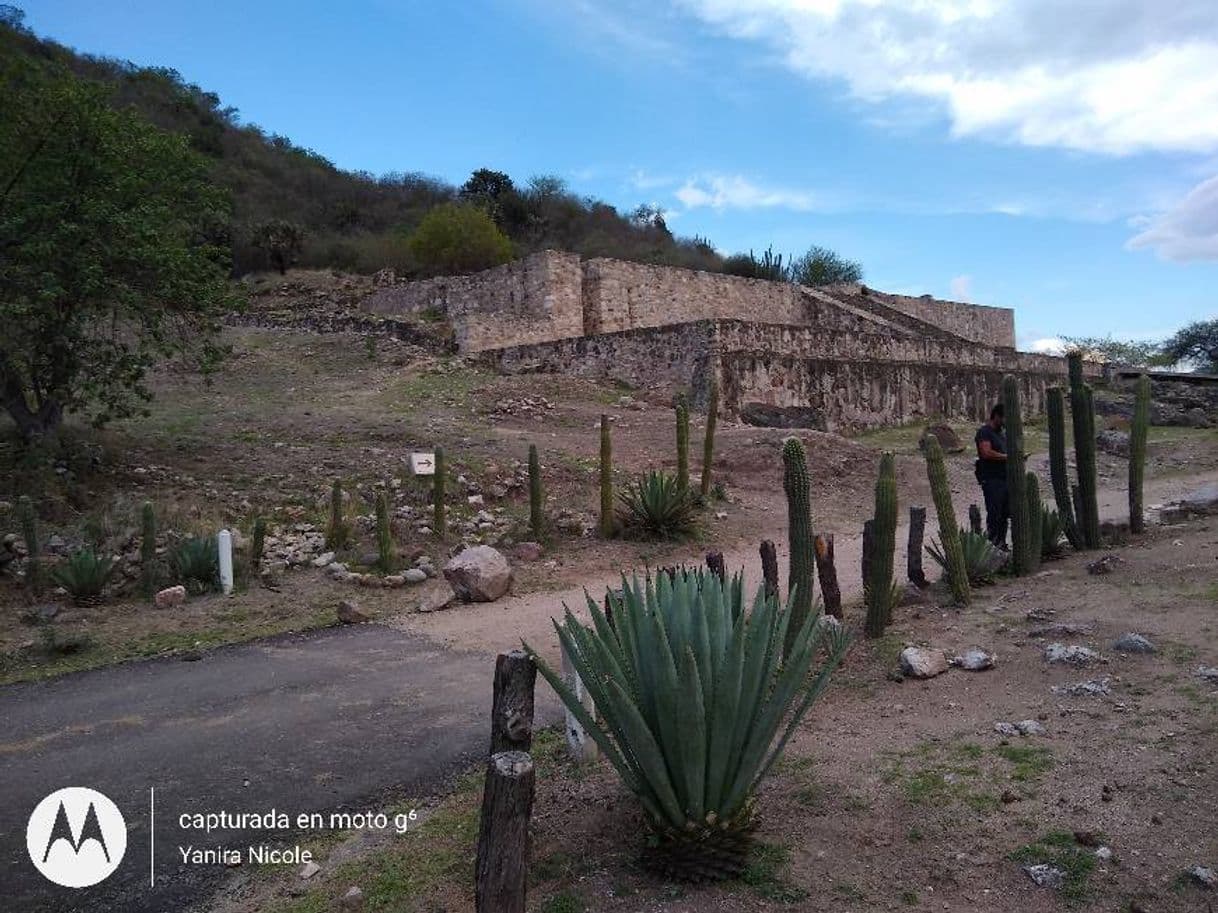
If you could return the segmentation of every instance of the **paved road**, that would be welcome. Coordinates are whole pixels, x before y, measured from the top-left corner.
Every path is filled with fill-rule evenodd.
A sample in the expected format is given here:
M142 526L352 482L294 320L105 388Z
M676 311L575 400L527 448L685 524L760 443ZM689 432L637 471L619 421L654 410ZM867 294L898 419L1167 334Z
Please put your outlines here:
M486 655L448 651L419 636L366 624L214 650L196 662L163 659L78 674L43 683L9 686L0 694L0 907L19 913L179 911L208 896L225 876L224 866L183 866L178 845L242 847L254 841L252 833L191 834L178 827L182 812L300 812L374 808L393 797L424 796L449 773L486 749L493 660ZM52 790L72 785L97 788L120 806L129 828L129 844L119 871L95 888L72 890L53 886L32 867L25 848L25 824L34 806ZM156 787L156 887L150 887L149 787ZM551 721L557 713L550 703L538 715Z

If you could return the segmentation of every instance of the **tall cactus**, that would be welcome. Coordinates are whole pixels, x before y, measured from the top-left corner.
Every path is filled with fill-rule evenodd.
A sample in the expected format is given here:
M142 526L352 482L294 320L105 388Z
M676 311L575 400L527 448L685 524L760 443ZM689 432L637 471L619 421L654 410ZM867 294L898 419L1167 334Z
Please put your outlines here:
M878 479L875 488L875 511L873 523L874 548L869 567L869 579L863 582L867 607L866 632L869 637L879 637L891 620L897 520L897 488L894 455L886 451L881 457Z
M254 521L251 546L251 559L252 567L256 569L258 568L264 555L266 530L267 526L265 518L261 516L257 516Z
M785 442L782 454L784 469L783 485L787 500L788 514L788 526L789 572L788 591L792 599L791 612L786 645L790 645L810 613L813 603L815 556L810 511L810 483L805 449L799 439L792 437Z
M393 541L390 524L387 492L381 491L377 495L375 507L376 511L376 530L378 554L378 565L381 571L387 574L392 571L395 558Z
M1038 478L1034 472L1028 471L1026 475L1026 494L1029 529L1029 572L1038 571L1041 563L1043 547L1042 539L1043 535L1043 505L1041 497Z
M540 461L536 445L530 444L528 454L529 489L530 503L530 529L534 540L540 542L544 536L545 526L543 508L543 494Z
M700 491L704 500L709 497L711 488L714 453L714 439L717 423L717 415L719 407L719 389L717 380L712 380L710 388L708 401Z
M1131 532L1138 534L1145 532L1145 521L1143 509L1143 485L1150 416L1151 382L1147 374L1141 374L1136 384L1135 405L1130 435L1129 456L1129 475L1128 490Z
M443 447L436 447L434 457L433 496L433 531L437 537L443 539L446 535L446 521L447 517L446 504L446 459Z
M1082 354L1078 351L1067 354L1071 394L1071 406L1081 507L1077 519L1085 546L1091 550L1101 546L1099 528L1095 422L1091 388L1084 381Z
M676 481L678 489L683 492L688 490L689 474L689 411L685 397L681 394L677 399L675 410L676 418L676 430L677 464Z
M26 587L36 596L42 592L43 581L40 543L38 538L36 513L32 499L27 495L22 495L18 501L18 512L22 535L27 551L27 558L25 574Z
M612 449L609 416L602 413L600 424L600 532L603 538L611 538L615 531L612 462Z
M1074 511L1071 490L1071 484L1066 462L1064 394L1062 388L1054 386L1046 390L1049 443L1050 473L1054 497L1065 533L1072 547L1081 551L1085 546Z
M1028 508L1026 456L1018 381L1014 375L1006 375L1001 383L1006 422L1007 456L1006 464L1009 508L1011 527L1011 569L1016 576L1025 576L1032 571L1030 518Z
M140 570L141 588L145 596L152 595L158 584L159 575L157 565L156 545L157 531L155 509L152 501L144 501L141 508L141 525Z
M332 550L340 548L346 545L347 529L344 519L342 486L340 480L335 479L332 484L330 503L330 512L325 537L325 545Z
M967 605L970 600L970 587L960 534L954 510L942 448L937 438L930 434L925 450L928 478L938 519L940 540L943 552L947 560L946 572L954 600L959 606Z

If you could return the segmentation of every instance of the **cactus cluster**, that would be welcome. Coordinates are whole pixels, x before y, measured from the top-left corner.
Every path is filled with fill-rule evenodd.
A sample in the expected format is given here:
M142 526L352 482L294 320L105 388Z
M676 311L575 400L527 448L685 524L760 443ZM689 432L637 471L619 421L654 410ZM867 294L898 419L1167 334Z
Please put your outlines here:
M878 479L875 488L875 511L872 523L872 546L868 563L868 579L864 580L864 593L867 609L865 632L870 637L880 637L890 622L894 599L893 583L896 541L897 507L897 489L894 454L886 452L881 456Z
M446 502L445 498L446 478L446 461L444 449L440 447L436 447L434 455L433 498L433 531L437 537L443 539L446 534Z
M1070 352L1068 356L1072 417L1078 478L1079 508L1076 512L1085 548L1094 549L1101 547L1098 504L1095 419L1092 390L1084 381L1082 355L1078 352Z
M1007 451L1006 468L1011 529L1011 570L1017 576L1024 576L1032 572L1031 542L1032 538L1027 486L1026 454L1018 382L1014 375L1006 375L1002 382L1002 394L1005 412Z
M390 525L388 499L387 491L380 491L377 496L375 508L376 514L376 532L379 570L387 574L393 570L395 559L393 540Z
M1066 461L1064 406L1064 395L1061 387L1052 387L1047 390L1047 412L1049 441L1050 475L1058 514L1064 532L1071 545L1081 551L1085 546L1073 506L1073 499Z
M325 542L328 549L335 550L343 548L348 544L349 528L345 521L344 515L343 492L340 480L335 479L332 484L330 503L330 511L325 536Z
M602 413L600 421L600 532L602 537L611 538L615 531L612 462L612 448L609 416Z
M801 441L793 436L785 442L782 453L784 468L784 490L787 500L789 562L788 597L791 608L791 617L787 640L788 649L796 632L802 628L812 609L815 572L815 556L810 511L810 483L805 450Z
M140 567L141 589L145 596L150 596L158 589L161 576L156 551L157 527L155 509L152 501L144 501L141 508L141 528Z
M689 411L685 396L678 396L675 408L676 424L677 468L676 476L677 485L680 490L684 491L688 490L689 474Z
M1149 429L1151 389L1150 378L1142 373L1136 383L1135 405L1130 434L1128 490L1131 532L1136 534L1145 532L1145 521L1143 507L1143 487L1147 442Z
M263 558L265 549L266 523L265 518L261 516L257 516L254 520L251 547L251 564L254 569L258 568Z
M18 516L22 535L27 551L27 559L25 573L26 586L35 596L41 593L43 581L42 577L41 552L37 529L36 514L32 500L27 494L18 499Z
M942 449L938 440L932 435L927 438L925 453L928 477L938 520L941 547L947 577L955 602L959 605L967 605L970 600L969 579L960 534L955 515Z
M707 414L700 491L703 501L709 497L711 489L714 449L714 437L716 429L719 404L719 391L718 382L713 380L710 387L707 409Z
M1028 572L1033 573L1039 569L1041 562L1043 547L1042 539L1043 533L1043 518L1044 510L1039 487L1039 480L1035 473L1028 471L1026 475L1026 501L1029 531L1028 542Z
M528 460L530 511L530 531L535 541L540 542L545 535L545 526L543 506L544 503L539 455L536 445L530 444L528 454Z

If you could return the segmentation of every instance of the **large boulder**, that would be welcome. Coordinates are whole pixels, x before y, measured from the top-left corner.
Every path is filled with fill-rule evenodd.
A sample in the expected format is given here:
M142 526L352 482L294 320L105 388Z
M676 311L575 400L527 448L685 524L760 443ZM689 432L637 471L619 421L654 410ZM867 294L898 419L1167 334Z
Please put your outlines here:
M934 436L938 441L944 453L958 453L963 451L965 447L958 434L950 425L940 423L929 425L919 442L920 449L925 452L925 443L927 436Z
M484 544L463 550L445 565L443 573L458 597L464 601L490 602L500 598L509 591L512 580L512 572L506 557L496 549Z
M948 671L949 661L943 650L914 647L910 646L903 649L900 655L901 672L907 677L922 679L930 678Z

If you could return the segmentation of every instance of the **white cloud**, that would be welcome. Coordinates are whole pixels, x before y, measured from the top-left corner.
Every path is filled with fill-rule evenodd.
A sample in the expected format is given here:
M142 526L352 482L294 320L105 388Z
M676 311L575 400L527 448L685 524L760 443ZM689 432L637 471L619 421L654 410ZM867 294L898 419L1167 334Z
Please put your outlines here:
M1064 340L1059 337L1043 337L1031 340L1025 347L1027 351L1043 354L1059 355L1064 354L1066 347Z
M1218 259L1218 175L1198 184L1177 204L1160 215L1137 227L1145 229L1129 240L1127 246L1132 249L1153 249L1160 258L1176 261L1207 260Z
M761 42L778 51L785 66L810 77L843 80L855 96L870 101L902 98L933 102L948 112L954 135L996 138L1031 146L1059 147L1115 154L1149 150L1211 152L1218 149L1218 23L1213 0L1112 0L1069 4L1053 0L677 0L713 28L736 38Z
M702 208L729 209L783 208L801 211L808 211L817 208L817 198L807 191L762 187L739 175L708 174L690 178L673 194L688 209Z
M964 274L952 278L950 282L950 294L952 299L958 301L966 302L971 300L972 288L971 289L972 279L971 275Z

